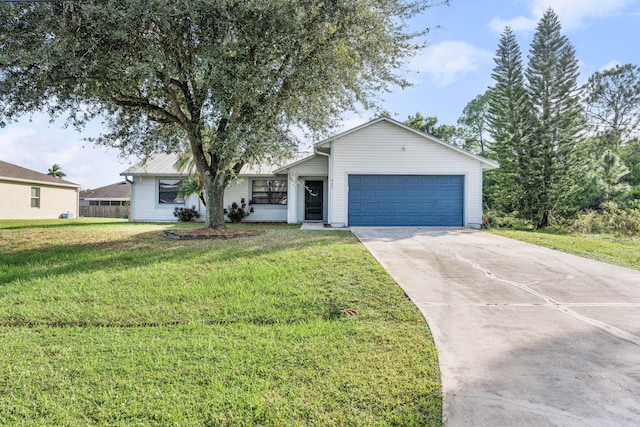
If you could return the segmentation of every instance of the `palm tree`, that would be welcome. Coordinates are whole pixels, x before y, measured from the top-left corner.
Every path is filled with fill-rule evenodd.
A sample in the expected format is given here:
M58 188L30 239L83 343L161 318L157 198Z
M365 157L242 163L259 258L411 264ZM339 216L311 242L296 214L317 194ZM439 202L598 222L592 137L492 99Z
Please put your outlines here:
M204 190L202 181L199 175L195 169L195 163L193 157L190 152L185 151L179 154L176 162L174 166L181 174L185 172L187 173L187 178L183 181L178 194L183 197L187 197L192 194L196 194L205 207L206 203L203 192Z
M59 165L54 163L52 167L48 169L48 171L47 175L53 176L53 177L61 179L67 175L61 170Z

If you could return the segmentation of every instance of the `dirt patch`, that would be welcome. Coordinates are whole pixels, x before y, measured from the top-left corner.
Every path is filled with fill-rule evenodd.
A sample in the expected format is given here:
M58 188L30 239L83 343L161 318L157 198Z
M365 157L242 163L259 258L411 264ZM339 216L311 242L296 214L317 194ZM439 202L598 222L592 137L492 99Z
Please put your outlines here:
M234 238L256 236L266 232L262 230L250 230L224 229L216 229L196 228L198 229L186 230L166 230L162 233L164 237L175 240L196 240L219 239L230 239Z

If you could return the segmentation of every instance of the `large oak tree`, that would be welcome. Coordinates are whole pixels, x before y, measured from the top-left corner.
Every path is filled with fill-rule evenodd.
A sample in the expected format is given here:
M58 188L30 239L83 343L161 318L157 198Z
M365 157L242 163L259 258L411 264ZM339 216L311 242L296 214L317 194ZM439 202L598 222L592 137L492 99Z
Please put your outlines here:
M223 196L227 184L247 162L258 162L285 154L294 144L289 126L300 125L314 131L335 123L341 112L361 106L369 107L379 94L393 86L407 84L395 71L419 46L426 31L410 32L407 20L431 6L429 1L399 0L179 0L87 0L0 4L0 121L6 122L27 113L46 110L53 116L69 114L71 122L80 128L96 117L104 118L107 131L95 142L120 148L126 154L147 155L151 153L190 150L203 183L207 200L207 227L224 227Z

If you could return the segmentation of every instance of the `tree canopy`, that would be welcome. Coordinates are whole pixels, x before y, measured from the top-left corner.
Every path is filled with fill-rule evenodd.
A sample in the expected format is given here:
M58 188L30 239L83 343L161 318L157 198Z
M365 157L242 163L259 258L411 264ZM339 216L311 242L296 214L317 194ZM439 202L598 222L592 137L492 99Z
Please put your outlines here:
M414 115L410 115L404 122L406 125L443 140L444 141L453 144L456 142L457 136L457 129L455 126L443 124L438 125L438 118L433 116L423 116L419 111Z
M102 117L107 130L95 142L119 148L125 154L147 155L157 152L190 150L206 191L207 227L224 227L223 200L224 189L245 163L283 156L296 145L290 129L297 124L317 132L335 123L341 112L362 106L371 107L381 93L396 85L408 84L395 70L421 46L425 31L410 32L407 20L431 6L430 1L396 0L332 0L327 2L279 0L103 0L89 0L81 2L0 3L0 122L7 122L24 114L46 109L52 116L68 115L71 123L80 128L96 117Z
M615 151L631 137L638 137L638 130L640 126L640 67L632 64L616 65L616 67L594 73L584 86L584 99L588 119L594 132L603 144L603 150L611 149Z
M485 135L488 133L489 121L489 91L477 96L467 104L458 120L458 124L463 129L459 132L464 140L463 148L467 150L484 156L487 149L488 142Z

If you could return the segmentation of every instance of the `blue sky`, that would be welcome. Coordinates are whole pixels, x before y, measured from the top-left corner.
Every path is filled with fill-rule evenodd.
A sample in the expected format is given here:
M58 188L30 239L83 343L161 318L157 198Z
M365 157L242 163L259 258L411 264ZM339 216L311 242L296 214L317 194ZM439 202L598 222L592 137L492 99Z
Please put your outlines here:
M417 112L430 116L437 116L441 124L455 124L466 104L492 84L490 75L493 67L493 57L504 25L511 25L519 39L525 62L537 21L547 7L552 7L560 17L564 33L575 47L581 70L580 82L584 82L592 73L619 64L630 63L640 65L640 0L452 0L450 6L433 7L412 23L416 26L430 26L432 30L428 37L429 45L407 65L408 77L415 86L383 95L382 107L400 121ZM96 124L81 134L70 128L64 129L62 120L51 124L47 116L35 114L30 121L26 118L0 130L0 159L45 173L52 164L58 163L67 175L66 179L80 184L85 188L94 188L116 182L121 179L118 174L138 159L120 159L116 151L94 146L82 140L84 136L97 134L101 128ZM374 112L344 115L343 128L349 128L373 118Z

